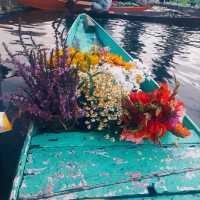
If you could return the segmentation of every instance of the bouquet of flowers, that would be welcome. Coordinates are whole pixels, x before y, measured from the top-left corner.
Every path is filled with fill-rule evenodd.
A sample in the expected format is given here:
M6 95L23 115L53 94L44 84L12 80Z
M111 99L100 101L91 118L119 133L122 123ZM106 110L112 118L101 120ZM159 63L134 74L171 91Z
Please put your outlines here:
M49 122L52 124L58 124L67 130L81 127L81 128L101 130L115 127L121 125L121 118L123 113L122 108L122 99L132 90L138 91L141 84L145 79L148 70L136 62L127 62L122 57L110 52L108 48L93 47L90 52L83 52L78 49L66 47L65 42L60 46L56 35L56 48L51 50L49 55L35 43L32 38L33 45L33 49L28 49L23 42L22 34L19 38L24 49L19 55L26 57L28 62L24 63L13 55L5 44L3 44L11 59L7 62L11 63L16 67L17 75L23 79L25 84L22 91L5 97L6 100L19 109L19 113L27 113L36 121L43 122L40 124L45 124Z
M189 130L183 126L183 118L185 114L184 103L176 99L176 96L179 84L176 80L176 85L175 89L171 92L167 83L162 83L159 88L149 93L145 93L141 91L137 92L130 92L123 102L123 107L125 110L123 117L123 121L124 127L121 134L120 139L134 142L138 144L139 143L143 142L143 139L151 140L155 143L161 143L160 138L165 136L167 133L167 131L171 131L174 134L179 137L187 137L191 134Z
M57 53L55 52L52 58L49 62L50 65L54 70L57 66L57 60L61 60L64 55L66 50L68 57L66 60L66 66L77 69L80 82L80 86L77 93L78 97L78 101L79 105L84 112L84 117L82 120L84 124L86 129L94 129L101 130L109 128L113 128L121 124L122 110L122 100L127 93L133 90L137 91L140 87L141 82L144 81L146 74L147 70L145 71L138 63L134 62L127 62L121 57L111 52L106 48L93 47L90 52L83 52L77 49L73 48L69 48L65 50L61 49Z
M25 85L22 91L5 97L8 101L18 108L19 113L28 113L33 119L41 124L56 124L67 130L75 129L79 128L89 130L122 130L120 139L140 143L145 139L151 140L155 143L161 143L160 138L165 136L169 130L174 134L181 137L186 137L190 135L190 131L183 127L183 119L185 111L183 102L176 99L178 84L172 92L166 83L160 84L160 88L148 93L142 92L140 88L141 83L147 79L149 75L149 70L137 61L127 61L122 58L108 49L94 46L89 52L83 52L79 49L65 47L65 39L60 47L56 35L56 48L50 51L49 56L45 50L36 45L32 40L34 48L30 49L26 49L20 34L20 40L24 49L21 55L27 58L28 63L23 63L17 59L9 50L5 44L4 47L10 56L11 60L7 61L15 65L17 73L24 81Z

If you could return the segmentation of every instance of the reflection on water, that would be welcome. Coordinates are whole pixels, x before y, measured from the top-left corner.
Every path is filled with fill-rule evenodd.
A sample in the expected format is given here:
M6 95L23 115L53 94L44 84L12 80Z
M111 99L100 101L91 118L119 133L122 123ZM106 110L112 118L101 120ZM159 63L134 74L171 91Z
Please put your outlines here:
M173 85L172 77L175 74L182 84L179 95L185 102L187 109L187 111L195 122L200 125L200 108L199 104L200 94L200 60L199 56L200 46L200 27L194 28L180 27L158 24L121 20L113 20L97 19L98 22L114 37L116 41L132 55L137 58L141 59L145 65L151 67L153 75L157 81L168 81ZM4 42L8 44L10 50L19 52L20 48L18 36L18 19L20 16L23 23L23 29L24 37L27 42L30 34L35 37L36 42L41 44L48 48L54 46L52 21L59 18L61 14L59 13L52 13L36 11L32 12L21 13L17 16L12 16L6 19L0 20L0 43ZM12 179L22 143L23 135L22 137L19 130L18 132L0 135L0 179L8 180L4 183L4 188L0 187L0 193L7 193ZM2 92L15 91L20 86L21 82L18 78L11 78L2 82ZM0 44L0 51L3 58L7 58L5 52ZM68 27L72 23L72 19L68 17L67 23Z
M133 22L125 20L105 20L101 19L97 21L105 25L104 26L119 43L124 48L133 56L142 60L145 65L151 67L154 78L158 81L169 81L173 87L173 77L176 76L181 83L181 87L179 93L180 98L184 100L188 113L195 122L200 126L200 108L199 104L200 94L200 59L199 55L200 47L200 27L192 27L194 28L171 26L167 25L139 22ZM126 27L121 28L121 24Z

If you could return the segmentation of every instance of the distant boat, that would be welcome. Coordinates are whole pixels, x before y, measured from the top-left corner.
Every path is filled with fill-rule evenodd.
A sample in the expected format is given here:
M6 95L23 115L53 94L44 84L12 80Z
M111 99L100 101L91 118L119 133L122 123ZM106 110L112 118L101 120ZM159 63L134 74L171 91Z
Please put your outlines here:
M180 148L174 147L175 136L169 133L163 140L163 146L158 147L147 142L142 145L137 145L130 143L117 140L114 142L106 138L108 132L97 132L93 131L85 132L75 132L66 131L59 133L42 133L38 134L37 127L31 126L24 144L13 185L11 193L10 200L32 200L47 199L51 200L72 199L143 199L147 200L152 199L160 200L173 199L191 199L195 200L199 199L200 161L199 157L200 147L200 130L190 118L187 114L184 119L184 125L192 132L192 136L187 139L179 139ZM109 47L112 52L121 56L127 61L134 60L124 49L119 46L105 30L87 15L81 14L74 22L70 30L66 41L69 47L76 47L83 51L89 51L95 42L104 47ZM147 92L155 89L159 85L152 79L142 84L142 90Z
M57 0L17 0L18 3L23 5L44 10L63 10L65 7L65 3Z
M44 10L62 10L66 9L66 5L65 3L58 0L17 0L18 2L19 3L28 6ZM119 1L116 4L115 0L112 6L109 11L113 12L117 12L121 13L139 11L143 11L150 8L152 7L149 5L141 5L137 3L131 2L133 3L126 4ZM84 7L78 7L78 10L80 10Z
M126 3L118 1L113 1L112 7L111 7L109 11L111 12L120 13L125 13L136 12L140 11L141 12L148 9L152 8L152 5L143 5L139 3L134 2L130 2Z

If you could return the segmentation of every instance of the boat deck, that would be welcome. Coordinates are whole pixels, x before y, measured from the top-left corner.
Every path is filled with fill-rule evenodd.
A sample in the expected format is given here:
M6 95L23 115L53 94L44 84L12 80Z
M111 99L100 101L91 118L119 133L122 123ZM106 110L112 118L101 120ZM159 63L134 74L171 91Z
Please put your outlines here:
M107 133L97 132L91 132L87 133L79 132L67 132L58 134L50 133L34 136L30 142L30 146L27 152L27 158L25 166L21 165L23 178L20 185L19 192L19 199L43 199L47 198L58 199L97 198L111 197L132 198L140 197L143 199L151 199L152 195L156 199L199 199L200 197L200 168L200 138L194 135L186 140L180 140L178 149L174 144L175 138L171 135L165 138L161 147L148 143L141 145L118 141L114 136L109 138ZM21 181L17 176L14 183L18 185L17 181Z

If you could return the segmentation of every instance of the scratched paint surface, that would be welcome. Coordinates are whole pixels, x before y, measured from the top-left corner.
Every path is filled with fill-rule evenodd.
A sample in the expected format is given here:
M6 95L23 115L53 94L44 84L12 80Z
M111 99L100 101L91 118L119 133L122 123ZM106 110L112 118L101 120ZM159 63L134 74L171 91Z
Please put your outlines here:
M170 142L164 141L165 145L162 147L149 144L137 145L108 138L106 133L96 132L85 133L77 132L65 133L55 134L51 133L34 136L31 142L23 175L23 179L19 191L19 199L36 199L40 198L65 199L87 198L98 197L108 197L130 195L137 197L141 195L148 197L153 194L160 195L159 199L166 199L162 195L167 192L171 194L180 194L182 199L182 194L187 193L195 193L200 191L200 149L199 140L188 139L187 144L182 141L177 149L171 142L173 138L169 138ZM198 194L194 194L193 197L198 199ZM171 197L176 200L176 195ZM190 198L186 194L185 199Z

